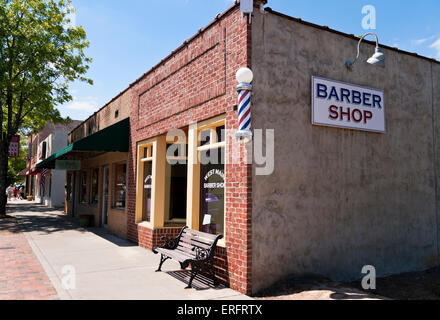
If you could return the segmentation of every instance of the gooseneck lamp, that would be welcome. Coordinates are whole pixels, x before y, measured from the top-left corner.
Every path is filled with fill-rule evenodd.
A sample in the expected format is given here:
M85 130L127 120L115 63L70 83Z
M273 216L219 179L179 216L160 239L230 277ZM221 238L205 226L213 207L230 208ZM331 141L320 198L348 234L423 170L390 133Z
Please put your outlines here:
M238 115L239 129L236 134L236 137L241 140L252 140L253 135L251 129L251 99L253 88L251 84L253 80L253 72L248 68L242 68L237 71L236 78L239 84L237 87L238 97Z
M376 45L375 52L367 61L369 64L378 66L383 67L385 67L385 56L382 52L379 46L379 42L377 34L371 32L366 34L361 37L358 43L357 51L357 55L355 59L353 61L349 60L345 63L346 67L350 70L352 70L353 66L359 58L360 54L360 47L361 43L365 38L366 36L371 35L375 36L376 38Z

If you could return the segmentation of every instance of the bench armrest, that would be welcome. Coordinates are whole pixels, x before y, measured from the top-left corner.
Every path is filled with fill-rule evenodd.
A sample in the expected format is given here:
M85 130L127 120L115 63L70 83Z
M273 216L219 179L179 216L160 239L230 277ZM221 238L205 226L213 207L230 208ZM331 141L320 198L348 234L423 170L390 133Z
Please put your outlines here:
M197 247L195 247L191 250L194 251L195 251L196 256L196 260L200 261L209 260L207 259L211 258L211 249L205 249Z
M179 240L179 236L178 238L171 238L166 236L162 236L161 239L163 242L164 240L164 245L160 248L174 250L178 245Z
M177 238L172 238L167 236L163 236L162 235L161 240L164 241L164 245L158 248L173 250L175 250L178 246L180 239L185 229L189 228L188 227L184 227L180 232ZM157 248L154 248L152 252L157 253L155 249Z

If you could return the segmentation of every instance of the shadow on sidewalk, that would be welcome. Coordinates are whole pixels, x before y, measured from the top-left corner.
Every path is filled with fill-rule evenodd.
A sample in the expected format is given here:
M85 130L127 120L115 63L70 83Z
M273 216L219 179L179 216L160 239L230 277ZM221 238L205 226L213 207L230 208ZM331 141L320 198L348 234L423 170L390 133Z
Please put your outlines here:
M9 202L7 208L7 213L10 215L15 217L19 226L19 231L30 232L36 231L48 234L70 230L77 230L81 232L86 232L86 230L81 228L72 218L64 215L60 210L51 208L35 203L19 203ZM0 229L9 227L6 225L0 224Z
M137 245L116 236L103 228L84 228L80 226L79 220L70 216L64 214L61 210L50 208L40 204L32 203L15 203L8 203L7 210L8 214L16 218L17 223L13 224L0 222L0 231L7 231L15 233L24 232L39 232L45 234L50 234L74 230L81 233L85 234L89 232L94 234L120 247L135 247Z
M193 289L199 291L212 289L217 290L225 289L226 287L224 285L220 284L218 286L214 286L212 279L209 278L201 274L198 274L194 279L192 285ZM172 271L164 272L167 274L180 281L186 285L184 286L188 285L190 279L191 271L185 270L181 270L179 271Z

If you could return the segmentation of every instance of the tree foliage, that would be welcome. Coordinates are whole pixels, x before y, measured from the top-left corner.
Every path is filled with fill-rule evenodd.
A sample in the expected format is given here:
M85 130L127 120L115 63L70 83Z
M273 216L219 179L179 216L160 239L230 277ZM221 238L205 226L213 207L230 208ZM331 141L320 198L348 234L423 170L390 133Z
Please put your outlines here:
M42 127L49 120L55 123L70 121L62 118L55 106L72 100L68 90L70 83L76 80L92 83L91 79L84 77L92 60L85 55L84 50L89 46L84 29L80 27L69 26L68 16L74 12L70 0L0 0L0 104L1 108L0 117L1 126L0 143L0 199L6 186L7 166L7 152L11 138L19 132L30 132ZM3 210L3 201L0 201L0 215Z

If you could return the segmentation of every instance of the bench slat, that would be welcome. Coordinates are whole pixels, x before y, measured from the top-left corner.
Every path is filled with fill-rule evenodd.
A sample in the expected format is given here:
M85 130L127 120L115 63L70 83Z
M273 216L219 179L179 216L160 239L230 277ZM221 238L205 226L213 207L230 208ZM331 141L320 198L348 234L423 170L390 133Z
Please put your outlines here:
M182 257L186 257L185 260L189 259L193 260L196 259L196 255L194 254L190 254L186 252L182 251L181 251L178 249L175 250L183 255L182 256Z
M190 255L194 255L195 257L195 251L192 250L192 246L191 248L187 246L182 245L182 242L180 242L177 248L178 249L181 251L182 251Z
M182 236L179 243L182 242L183 242L189 245L193 245L189 248L195 247L193 246L199 247L205 249L210 249L212 246L212 244L206 244L198 241L193 238L185 237L187 236Z
M193 234L197 236L198 237L202 238L207 241L211 244L217 239L217 235L213 235L206 233L205 233L190 229L185 229L184 234L188 234L190 237L194 237Z
M191 256L182 252L183 251L176 250L172 250L159 248L159 249L156 251L167 256L178 261L179 262L185 262L183 261L194 259L194 256Z

